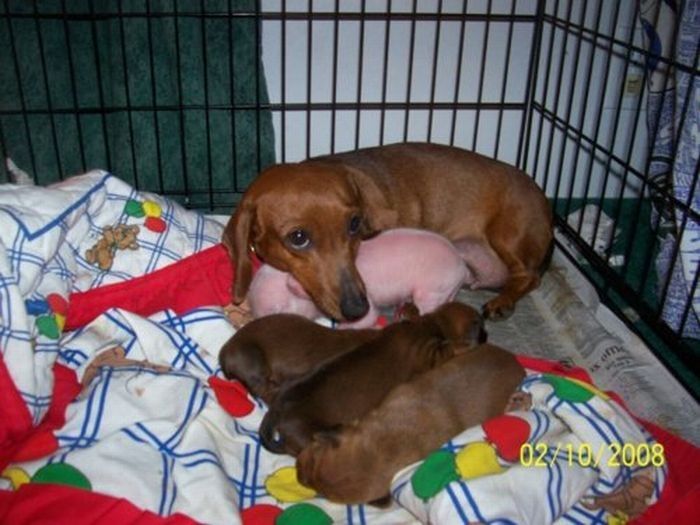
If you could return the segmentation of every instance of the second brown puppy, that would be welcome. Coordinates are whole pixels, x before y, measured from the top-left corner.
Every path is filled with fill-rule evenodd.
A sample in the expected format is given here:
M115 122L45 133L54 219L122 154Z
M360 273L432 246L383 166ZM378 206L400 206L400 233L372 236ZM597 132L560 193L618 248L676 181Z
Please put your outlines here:
M296 455L307 445L316 432L332 429L360 418L379 404L392 388L485 340L482 319L476 310L464 304L455 302L445 304L432 313L414 319L393 324L382 330L380 335L355 349L323 365L313 374L290 386L279 394L261 423L260 434L262 444L272 452Z
M424 458L427 454L464 430L502 413L526 373L511 353L490 344L484 344L464 352L409 382L398 386L390 393L379 407L365 416L361 421L344 426L336 431L329 431L315 435L313 442L298 455L296 467L299 481L332 501L348 504L387 501L393 477L400 469Z
M269 405L281 389L298 379L313 372L324 363L352 350L380 335L379 329L351 330L334 329L322 326L311 320L294 314L275 314L251 321L236 332L223 346L219 355L219 363L226 378L240 380L253 395L260 398Z

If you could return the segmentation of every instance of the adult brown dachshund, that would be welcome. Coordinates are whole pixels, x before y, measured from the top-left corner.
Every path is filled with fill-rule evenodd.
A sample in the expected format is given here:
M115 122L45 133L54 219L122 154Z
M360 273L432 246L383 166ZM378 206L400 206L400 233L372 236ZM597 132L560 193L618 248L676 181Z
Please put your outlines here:
M434 231L453 241L476 278L475 288L500 288L500 293L484 306L485 317L497 318L509 315L518 299L537 286L552 243L552 214L544 194L525 173L507 164L458 148L432 144L397 144L314 158L300 163L276 165L262 172L249 187L224 230L223 241L229 251L234 267L233 302L239 304L245 299L252 277L250 251L254 251L261 259L280 270L292 273L322 311L337 320L352 320L364 316L368 309L365 286L354 264L360 240L382 230L398 227L420 228Z
M299 378L313 372L324 363L350 351L376 337L381 333L379 329L351 330L333 329L322 326L304 317L292 314L275 314L251 321L241 328L224 344L219 355L219 363L226 378L240 380L254 396L259 397L269 405L274 399L281 388Z
M422 459L429 453L464 430L503 413L511 396L524 377L524 370L511 353L490 344L483 344L456 356L439 366L394 389L379 406L357 422L345 425L339 429L316 434L313 440L297 457L297 476L301 483L316 490L330 500L348 504L387 501L393 476L402 468Z
M260 425L260 441L269 451L296 455L311 439L313 434L359 418L377 406L393 387L423 372L485 340L482 319L476 310L464 304L454 302L445 304L432 313L421 316L414 320L403 321L386 326L377 337L323 365L314 373L291 385L279 393Z

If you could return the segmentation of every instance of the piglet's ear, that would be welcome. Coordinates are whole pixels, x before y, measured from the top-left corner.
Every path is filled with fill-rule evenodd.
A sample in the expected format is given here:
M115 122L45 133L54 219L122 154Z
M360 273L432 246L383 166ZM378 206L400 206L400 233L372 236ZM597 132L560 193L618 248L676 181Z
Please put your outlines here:
M297 297L304 299L311 300L309 295L296 278L294 278L292 274L288 274L287 281L287 287L290 292Z

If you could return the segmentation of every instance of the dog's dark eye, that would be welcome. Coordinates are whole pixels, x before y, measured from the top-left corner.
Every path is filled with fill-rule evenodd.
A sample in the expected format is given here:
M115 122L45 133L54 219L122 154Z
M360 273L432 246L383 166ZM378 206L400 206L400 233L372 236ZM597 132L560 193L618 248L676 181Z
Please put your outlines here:
M353 215L350 219L348 225L348 231L349 235L354 236L359 232L362 222L361 217L357 215Z
M303 229L298 229L293 231L287 235L287 239L289 243L293 248L298 249L304 249L310 247L311 241L308 235Z

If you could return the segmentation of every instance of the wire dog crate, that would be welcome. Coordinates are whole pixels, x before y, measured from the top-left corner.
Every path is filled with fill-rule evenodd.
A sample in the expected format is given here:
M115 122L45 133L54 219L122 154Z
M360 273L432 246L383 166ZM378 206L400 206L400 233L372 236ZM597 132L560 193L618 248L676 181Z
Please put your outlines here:
M695 193L698 179L697 148L687 136L697 124L698 6L670 9L673 2L582 0L390 0L246 0L4 1L0 10L0 152L43 185L98 166L110 170L138 188L167 195L189 207L207 211L230 212L256 173L271 163L294 161L319 154L402 141L433 141L472 149L523 168L545 189L554 206L559 245L591 279L606 302L638 333L697 398L700 391L698 375L700 298L694 233L700 226ZM9 181L13 176L3 165L0 180Z

